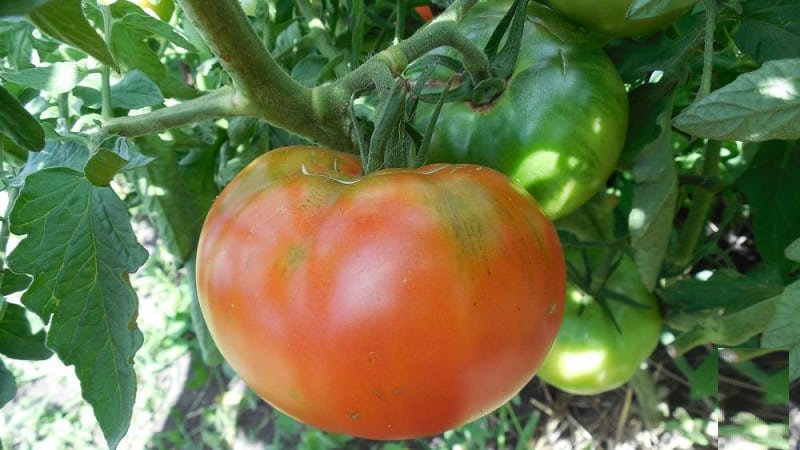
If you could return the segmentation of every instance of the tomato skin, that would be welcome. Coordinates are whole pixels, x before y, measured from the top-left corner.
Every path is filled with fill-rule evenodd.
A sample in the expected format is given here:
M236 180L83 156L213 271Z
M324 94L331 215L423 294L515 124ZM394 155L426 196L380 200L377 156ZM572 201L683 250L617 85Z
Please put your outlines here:
M445 103L435 125L429 157L430 162L476 163L496 169L520 183L535 197L547 215L554 220L573 212L601 189L614 170L625 141L628 123L628 101L623 82L612 62L596 42L541 4L530 2L524 37L517 64L505 90L491 104L478 107L467 101ZM511 5L507 2L477 3L459 25L466 35L482 46L487 42L494 28ZM421 105L418 123L423 128L429 123L432 106Z
M567 298L563 322L553 347L537 374L543 381L567 392L580 395L594 395L614 389L626 383L640 366L652 353L658 344L662 323L658 300L642 283L633 260L625 254L616 270L609 275L606 286L612 291L624 295L648 308L633 307L618 300L606 301L623 334L620 334L595 300L570 281L567 285ZM579 268L583 260L579 250L566 250L568 260Z
M164 21L169 21L175 8L173 0L127 0L137 5L147 12L152 14Z
M292 417L324 430L375 439L405 439L436 434L483 416L507 401L531 379L552 344L561 321L566 280L563 255L554 227L524 190L490 168L468 165L431 165L416 169L389 169L362 176L360 162L351 155L313 147L291 147L270 151L246 167L221 193L206 219L200 239L196 268L198 297L212 337L231 366L260 397Z
M634 0L550 0L553 8L578 23L596 32L613 37L633 37L647 34L663 28L687 12L691 6L670 11L658 16L641 19L629 20L626 15Z

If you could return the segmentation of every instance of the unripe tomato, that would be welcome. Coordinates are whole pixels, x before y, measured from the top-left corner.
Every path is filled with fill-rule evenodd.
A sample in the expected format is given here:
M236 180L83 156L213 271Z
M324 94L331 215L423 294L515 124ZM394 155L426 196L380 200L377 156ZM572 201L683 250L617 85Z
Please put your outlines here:
M475 106L471 101L445 102L434 128L429 156L431 162L473 163L491 167L507 175L529 190L548 216L555 220L577 209L600 190L613 172L624 144L628 126L628 100L624 85L616 68L600 46L586 34L548 8L535 2L530 2L519 58L503 92L489 104ZM496 26L510 7L510 1L475 4L459 25L460 29L480 46L485 45ZM433 106L421 103L417 121L421 128L429 124ZM435 81L447 82L447 78Z
M258 4L258 0L239 0L243 10L247 16L255 16L257 11Z
M543 381L569 393L584 395L594 395L619 387L628 381L643 362L651 355L658 343L662 324L658 300L644 285L632 259L625 255L606 281L606 287L615 294L623 295L641 305L640 307L629 305L618 299L606 298L607 304L621 331L616 329L596 299L571 282L567 283L567 298L563 323L553 346L538 374ZM568 260L576 267L581 268L584 260L579 250L570 249L566 252ZM595 264L598 260L590 255L589 260Z
M436 434L486 415L516 394L534 375L557 333L563 310L566 271L556 231L529 194L498 172L475 165L431 165L416 169L385 169L363 176L359 160L351 155L313 147L289 147L268 152L246 167L221 193L206 218L197 252L197 295L211 334L228 363L259 396L291 417L324 430L375 439L404 439Z
M549 0L555 9L576 22L594 31L613 37L632 37L647 34L663 28L684 14L690 9L691 5L681 8L675 9L661 15L640 19L627 19L627 13L634 0Z
M174 10L174 5L173 0L127 0L135 4L144 10L156 16L162 20L167 21L170 19Z

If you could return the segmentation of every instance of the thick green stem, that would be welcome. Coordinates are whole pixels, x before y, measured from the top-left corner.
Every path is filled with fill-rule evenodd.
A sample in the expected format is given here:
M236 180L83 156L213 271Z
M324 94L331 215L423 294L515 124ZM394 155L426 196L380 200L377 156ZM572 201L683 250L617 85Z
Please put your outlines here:
M683 268L691 262L695 248L705 228L707 218L715 197L716 191L698 187L693 198L689 214L680 232L679 243L675 258L675 265L679 268ZM705 150L705 159L703 169L703 177L717 177L719 169L721 143L717 141L708 141Z
M179 0L183 10L232 79L234 87L240 96L249 100L250 110L240 113L246 115L256 115L275 125L319 143L337 148L352 147L344 118L338 118L338 124L322 127L314 120L315 114L311 90L294 81L278 64L265 48L255 32L237 0Z
M714 47L714 38L716 30L716 23L718 16L718 12L716 0L705 0L706 13L704 51L704 59L703 70L701 76L701 82L699 90L699 97L709 94L711 90L711 82L713 65Z
M695 248L705 228L706 222L717 191L713 189L698 187L694 196L688 217L680 233L679 240L679 246L676 253L675 264L680 270L691 262ZM714 38L718 13L716 0L705 0L706 12L704 53L704 64L698 96L700 98L710 93L714 52ZM719 168L721 144L719 141L707 141L705 149L705 158L702 175L705 179L717 179Z
M101 114L104 119L108 119L113 116L110 89L110 68L104 65L101 70ZM100 9L103 17L103 30L104 38L107 46L109 43L109 37L111 32L112 22L111 12L109 6L105 5L100 5Z
M477 0L457 0L443 13L413 36L383 51L334 83L309 89L294 81L278 64L259 38L236 0L178 0L186 15L231 78L234 87L220 89L197 99L142 115L108 120L98 134L99 140L111 134L138 136L210 118L246 115L259 117L274 125L323 145L340 150L352 150L354 146L350 133L351 126L347 112L353 93L366 88L388 89L393 81L411 62L433 49L442 46L452 46L463 55L466 68L473 77L480 79L488 77L488 60L481 49L456 29L456 24ZM106 111L110 117L110 102Z

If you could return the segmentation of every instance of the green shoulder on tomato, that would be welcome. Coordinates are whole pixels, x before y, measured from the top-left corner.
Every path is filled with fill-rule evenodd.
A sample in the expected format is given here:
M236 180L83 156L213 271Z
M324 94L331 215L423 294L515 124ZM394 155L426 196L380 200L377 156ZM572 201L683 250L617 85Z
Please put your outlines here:
M640 19L628 19L627 14L634 0L550 0L553 8L578 23L596 32L614 37L633 37L647 34L663 28L687 12L697 0L683 0L684 6L670 10L656 16Z
M662 323L658 300L643 284L634 262L629 256L623 255L619 263L608 277L604 286L614 294L604 298L611 314L621 329L616 328L596 298L584 291L571 281L567 285L566 307L562 324L554 344L537 374L543 381L564 391L580 395L594 395L614 389L629 381L639 367L652 353L658 344ZM565 252L568 262L585 275L584 259L581 250L571 249ZM587 251L590 266L595 267L601 257L595 252ZM613 297L619 295L626 297L640 305L635 306Z
M518 182L530 192L550 218L557 219L575 210L602 188L615 168L626 137L628 122L628 101L624 85L616 68L600 46L586 34L545 6L530 2L522 45L517 63L504 91L488 105L476 106L468 101L445 103L434 127L429 156L431 162L475 163L499 170ZM510 1L475 4L459 25L466 35L482 46L487 42L495 27L510 7ZM432 107L421 105L416 124L425 127L430 121Z

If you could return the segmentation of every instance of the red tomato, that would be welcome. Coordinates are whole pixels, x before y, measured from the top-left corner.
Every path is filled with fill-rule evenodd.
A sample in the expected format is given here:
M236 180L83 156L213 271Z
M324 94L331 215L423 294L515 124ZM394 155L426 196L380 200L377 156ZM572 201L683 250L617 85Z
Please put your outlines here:
M415 7L415 9L418 14L423 20L423 21L427 22L433 19L433 13L430 7L431 6L417 6L419 7Z
M258 395L293 418L324 430L376 439L405 439L436 434L484 416L507 401L533 377L557 334L564 308L565 266L556 231L528 193L495 170L473 165L432 165L416 169L387 169L362 176L360 162L351 155L313 147L291 147L270 151L250 164L226 187L213 206L204 224L197 256L197 284L200 303L210 331L226 360Z

